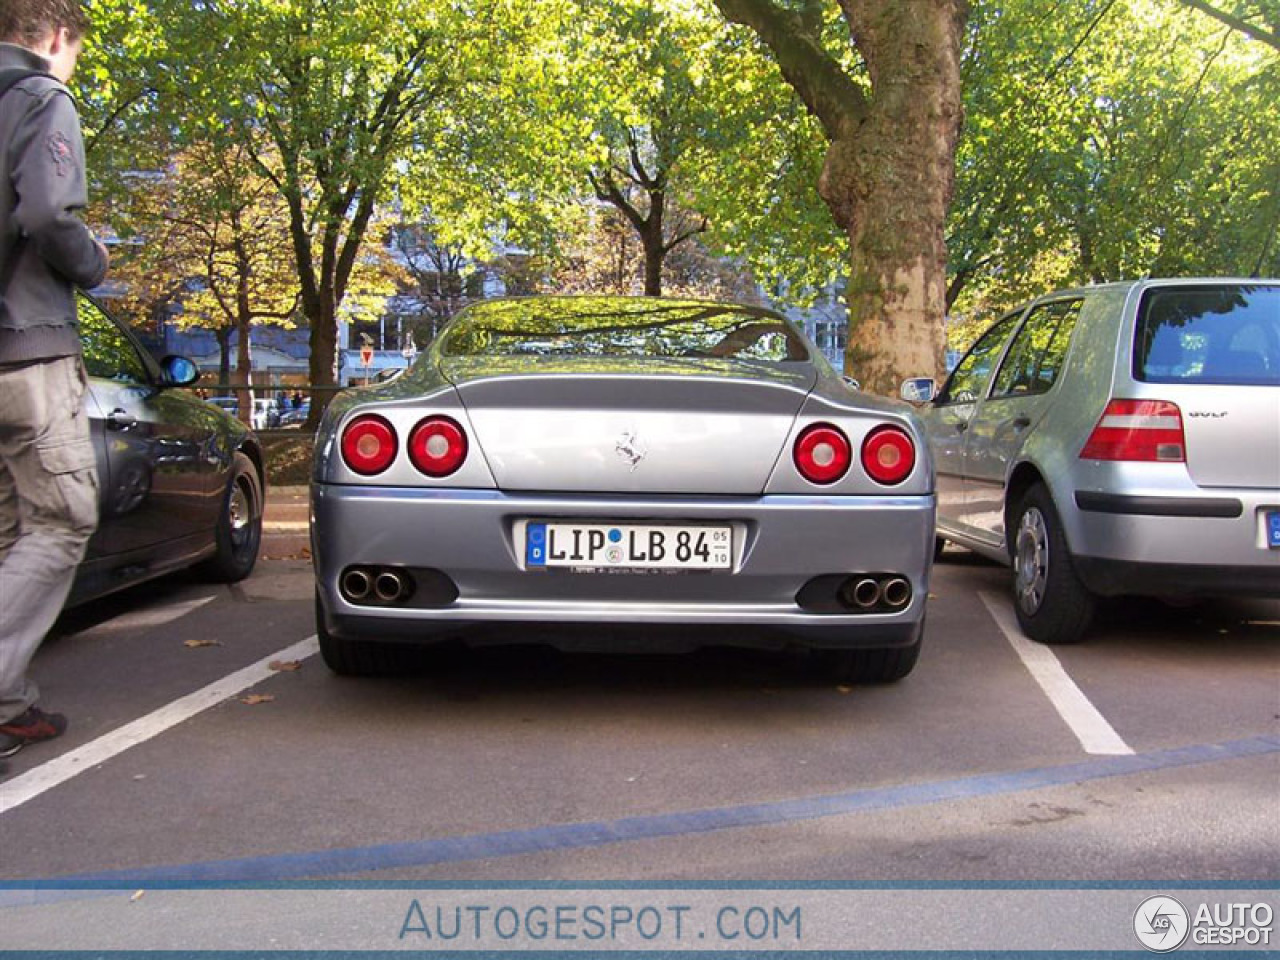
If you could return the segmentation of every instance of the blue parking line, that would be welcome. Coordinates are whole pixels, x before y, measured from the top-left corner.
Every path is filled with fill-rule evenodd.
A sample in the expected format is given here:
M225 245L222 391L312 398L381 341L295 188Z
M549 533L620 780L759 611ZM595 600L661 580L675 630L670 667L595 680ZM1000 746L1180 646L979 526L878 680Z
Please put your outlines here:
M722 830L766 826L872 811L904 808L1006 794L1265 755L1280 752L1280 737L1262 736L1239 740L1189 746L1132 755L1100 757L1079 763L763 803L423 840L413 842L72 875L38 880L4 881L0 889L189 887L225 884L258 884L597 847L612 844L709 833Z

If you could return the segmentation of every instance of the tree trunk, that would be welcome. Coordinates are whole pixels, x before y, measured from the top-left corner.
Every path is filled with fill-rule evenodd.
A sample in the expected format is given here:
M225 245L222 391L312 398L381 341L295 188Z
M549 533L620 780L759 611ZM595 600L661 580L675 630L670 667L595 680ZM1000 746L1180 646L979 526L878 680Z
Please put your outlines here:
M316 316L308 311L310 357L309 362L309 378L313 387L333 387L337 385L337 312L332 296L320 296ZM306 428L312 430L318 427L324 409L335 394L334 389L322 389L312 393Z
M645 234L643 238L644 264L644 296L660 297L662 293L662 278L663 264L666 252L663 246L662 238L660 234L655 238L650 234Z
M839 0L853 44L864 59L869 86L854 80L818 37L824 20L822 4L814 0L781 6L771 0L714 0L729 19L750 26L770 48L784 76L823 125L830 144L819 186L820 194L850 241L849 318L845 370L871 392L896 395L901 378L939 374L944 370L946 285L944 228L954 180L954 152L961 117L960 56L965 0Z
M247 318L242 316L237 319L236 328L238 330L237 361L233 382L239 388L235 391L238 401L238 418L247 425L251 425L253 406L253 393L251 389L251 359L250 326Z
M230 384L230 337L233 327L224 326L217 328L215 333L220 353L219 364L218 385Z
M847 298L850 318L844 369L870 392L896 396L901 379L916 376L940 376L945 368L946 261L945 226L954 180L954 151L962 109L959 71L960 21L951 2L901 4L892 0L872 5L880 9L859 32L874 40L874 51L865 51L873 79L873 94L864 124L846 126L831 144L819 190L850 238L851 260Z

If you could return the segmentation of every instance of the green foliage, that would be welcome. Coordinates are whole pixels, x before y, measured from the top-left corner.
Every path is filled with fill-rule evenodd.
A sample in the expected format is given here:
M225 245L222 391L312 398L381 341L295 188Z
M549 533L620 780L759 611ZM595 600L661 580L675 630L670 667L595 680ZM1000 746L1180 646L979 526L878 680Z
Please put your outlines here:
M949 245L956 313L967 317L1055 287L1147 275L1274 275L1280 271L1280 150L1280 59L1271 48L1173 0L1091 0L1084 3L1013 1L975 6L965 66L967 117L958 155L957 193L951 216Z
M708 213L711 223L709 246L743 264L767 287L776 302L805 303L848 272L848 238L836 225L817 191L828 144L820 124L802 105L759 40L748 28L726 25L714 40L714 69L717 80L704 91L708 106L721 118L720 125L733 135L703 145L694 156L699 174L691 189L699 209Z
M121 236L154 233L130 198L197 148L236 156L232 179L271 187L274 218L291 229L271 237L314 318L377 311L396 279L374 256L382 214L409 221L428 214L442 245L487 260L496 241L516 246L526 288L624 289L614 270L628 255L594 199L587 172L629 167L631 142L663 178L674 232L706 220L685 266L669 266L672 290L712 292L709 253L758 278L780 300L801 301L848 273L849 242L817 193L829 139L751 29L728 24L709 0L289 0L91 0L94 25L74 81L85 123L95 221L110 222ZM1280 274L1280 57L1273 47L1184 0L979 0L971 5L964 65L966 115L949 226L953 341L1018 299L1063 285L1144 274ZM859 91L871 89L839 4L824 0L789 0L774 5L796 16ZM1280 28L1271 0L1220 0L1212 6L1274 35Z
M154 135L153 118L158 107L153 78L163 45L161 26L144 0L94 0L89 9L93 24L70 85L77 98L84 133L94 220L115 223L124 213L116 207L128 194L130 174L152 168L163 162L166 149Z

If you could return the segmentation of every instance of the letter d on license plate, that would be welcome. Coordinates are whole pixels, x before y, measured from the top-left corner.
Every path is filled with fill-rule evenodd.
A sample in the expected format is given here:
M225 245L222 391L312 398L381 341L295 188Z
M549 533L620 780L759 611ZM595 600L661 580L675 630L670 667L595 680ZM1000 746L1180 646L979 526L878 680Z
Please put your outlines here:
M705 570L730 569L732 560L732 528L727 525L652 525L529 521L525 529L525 561L528 568L569 567L595 567L627 569L700 569Z

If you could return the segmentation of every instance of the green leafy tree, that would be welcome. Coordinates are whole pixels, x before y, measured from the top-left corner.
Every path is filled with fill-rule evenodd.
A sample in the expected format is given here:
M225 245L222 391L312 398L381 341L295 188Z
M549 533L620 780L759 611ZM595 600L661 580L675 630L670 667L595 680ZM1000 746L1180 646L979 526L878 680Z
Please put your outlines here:
M115 264L113 279L125 289L125 299L140 313L169 315L171 306L181 308L172 316L181 326L196 326L214 330L221 348L219 382L239 384L241 417L247 421L251 412L251 338L253 326L264 321L292 325L299 303L296 268L289 254L288 220L282 200L265 178L249 175L241 145L208 141L184 150L161 175L135 178L128 218L138 231ZM229 363L232 333L239 334L234 374Z
M336 383L338 320L380 204L391 200L399 179L415 164L429 167L463 105L505 90L507 63L527 55L526 36L546 22L530 7L489 0L463 5L434 3L430 0L354 0L340 4L322 0L242 0L238 2L157 0L169 25L168 81L180 110L189 111L182 121L184 136L199 137L226 130L247 148L254 169L273 186L285 205L303 313L310 327L310 380L319 387ZM323 395L311 410L315 420L323 407ZM502 132L472 130L467 134L497 136Z
M966 126L958 153L958 189L950 220L951 276L947 302L961 317L971 317L1054 287L1148 275L1261 275L1280 271L1280 192L1280 60L1267 46L1211 18L1190 15L1181 3L1120 0L1050 7L1027 0L976 8L965 58Z
M646 293L643 267L645 258L640 239L624 215L609 205L600 204L586 209L576 221L574 230L559 242L555 259L546 265L546 277L538 285L539 290L574 294L605 293L628 295ZM751 302L757 299L751 277L747 272L709 250L700 237L694 237L670 250L663 258L664 292L671 296Z

